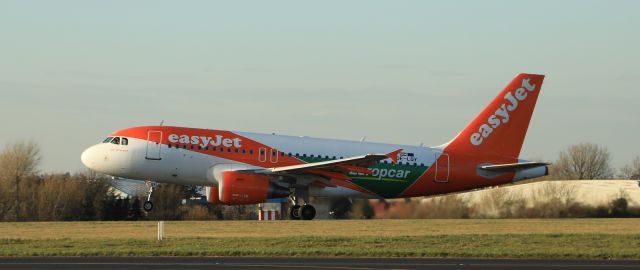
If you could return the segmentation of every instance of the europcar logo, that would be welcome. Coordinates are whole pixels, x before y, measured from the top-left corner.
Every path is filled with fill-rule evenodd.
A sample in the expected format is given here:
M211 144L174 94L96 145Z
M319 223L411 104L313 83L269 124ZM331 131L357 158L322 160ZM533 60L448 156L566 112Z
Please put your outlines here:
M492 132L502 124L507 124L510 120L509 112L515 111L518 108L519 102L523 102L528 96L528 92L532 92L536 90L536 85L531 85L528 79L523 79L520 87L513 91L509 91L504 97L505 101L495 112L487 118L486 122L479 127L478 132L471 134L470 141L472 144L477 146L482 144L484 140L489 137Z
M184 135L172 134L168 136L168 140L172 143L178 143L199 145L204 148L209 145L215 146L219 146L221 145L225 147L229 147L234 146L232 147L238 148L242 147L241 143L242 139L238 138L231 139L229 138L225 138L221 135L216 135L215 138L204 136L194 136Z

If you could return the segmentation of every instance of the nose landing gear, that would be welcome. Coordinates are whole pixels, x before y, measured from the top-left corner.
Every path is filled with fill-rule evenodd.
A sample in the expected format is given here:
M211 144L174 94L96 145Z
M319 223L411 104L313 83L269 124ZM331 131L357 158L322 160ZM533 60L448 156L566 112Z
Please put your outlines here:
M143 203L143 210L147 211L145 212L150 212L153 208L153 204L151 200L153 191L154 191L157 184L153 182L149 181L145 181L145 183L148 187L148 189L147 194L148 192L147 199L148 200Z

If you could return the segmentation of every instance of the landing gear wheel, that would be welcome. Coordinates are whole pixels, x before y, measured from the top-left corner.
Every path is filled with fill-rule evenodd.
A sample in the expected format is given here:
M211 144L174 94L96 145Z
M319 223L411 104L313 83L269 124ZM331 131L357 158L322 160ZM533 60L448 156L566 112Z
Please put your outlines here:
M300 211L299 211L301 207L300 205L294 205L290 208L289 215L290 215L290 219L295 220L299 220L300 218Z
M151 211L153 208L153 203L150 201L145 201L143 204L143 209L147 212Z
M315 217L316 213L316 212L315 208L311 205L306 204L302 206L299 211L300 213L300 217L304 220L311 220Z

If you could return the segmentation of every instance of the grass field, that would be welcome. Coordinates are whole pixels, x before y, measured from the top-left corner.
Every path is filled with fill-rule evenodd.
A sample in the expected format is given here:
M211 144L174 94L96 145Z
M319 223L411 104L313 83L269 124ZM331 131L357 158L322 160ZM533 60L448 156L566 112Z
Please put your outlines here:
M564 219L536 220L530 219L432 220L336 220L264 222L248 221L165 222L166 240L156 241L156 222L52 222L30 223L0 223L0 256L144 256L149 255L182 256L371 256L398 257L500 257L523 258L583 258L640 259L640 219Z

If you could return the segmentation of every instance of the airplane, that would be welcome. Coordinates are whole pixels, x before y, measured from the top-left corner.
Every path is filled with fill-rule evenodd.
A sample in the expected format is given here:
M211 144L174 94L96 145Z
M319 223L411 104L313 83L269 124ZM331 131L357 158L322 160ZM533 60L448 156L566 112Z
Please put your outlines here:
M142 126L123 129L112 133L100 143L89 147L81 155L81 162L91 170L118 177L174 184L207 186L209 203L230 205L262 203L272 198L287 198L293 203L288 212L291 219L312 220L317 212L310 202L310 197L339 198L404 198L452 193L510 184L548 174L548 164L519 159L520 152L545 75L520 73L465 128L450 141L440 146L431 147L282 135L168 126ZM143 207L147 212L153 208L151 185L148 198Z

